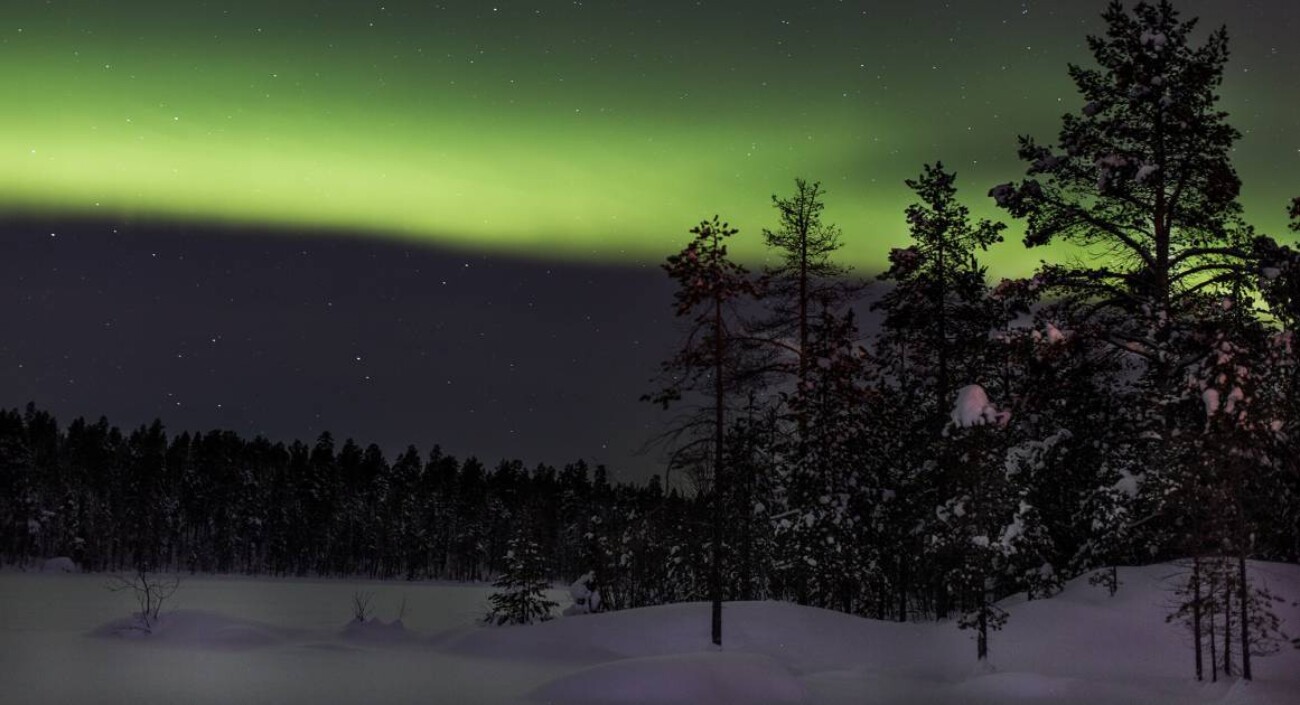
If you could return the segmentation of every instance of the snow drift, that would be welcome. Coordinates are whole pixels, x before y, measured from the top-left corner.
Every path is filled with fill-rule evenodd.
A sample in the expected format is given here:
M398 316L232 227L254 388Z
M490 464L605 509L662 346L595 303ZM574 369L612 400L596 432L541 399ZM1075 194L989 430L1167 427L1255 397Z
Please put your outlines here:
M742 703L756 705L771 705L806 702L806 690L800 681L773 659L755 654L703 652L697 653L617 660L560 677L535 690L530 696L544 702L602 705L635 703L641 705L677 703Z
M690 603L564 618L530 626L486 627L477 624L490 587L404 584L412 599L405 623L378 620L342 626L352 586L344 582L190 577L176 599L187 609L165 610L151 634L139 631L133 617L104 620L124 613L128 601L103 589L102 576L0 573L0 602L33 607L0 612L0 675L6 702L159 705L166 703L276 702L291 705L454 702L472 704L583 703L728 705L735 703L1006 705L1018 703L1300 705L1300 651L1291 648L1254 661L1255 682L1196 683L1189 637L1180 625L1167 623L1172 585L1184 569L1167 564L1120 570L1121 590L1113 597L1079 577L1052 599L1027 601L1022 594L1000 603L1011 614L1005 629L991 635L989 664L977 664L972 636L949 623L888 623L779 602L726 603L723 649L710 646L707 603ZM1287 599L1274 608L1292 638L1300 633L1300 566L1251 562L1253 578Z
M136 639L155 644L196 648L247 649L271 646L283 643L294 635L292 631L253 621L234 618L218 613L198 610L177 610L161 614L147 629L137 615L112 621L89 632L95 637Z

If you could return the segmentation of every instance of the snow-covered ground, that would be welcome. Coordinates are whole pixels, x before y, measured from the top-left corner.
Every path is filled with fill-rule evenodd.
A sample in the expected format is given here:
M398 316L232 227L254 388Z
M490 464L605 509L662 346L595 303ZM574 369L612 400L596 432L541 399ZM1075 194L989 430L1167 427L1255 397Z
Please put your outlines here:
M1300 705L1300 651L1290 649L1255 662L1256 682L1195 683L1191 676L1191 649L1181 628L1165 623L1171 565L1121 570L1123 586L1115 598L1079 579L1053 600L1004 602L1011 616L1006 629L992 636L990 668L977 668L971 635L948 624L895 624L780 603L736 603L725 606L723 651L709 648L707 604L675 605L617 613L568 617L529 627L477 627L491 589L485 586L221 577L185 578L153 636L120 630L134 605L128 595L104 590L105 575L0 572L0 703L158 703L668 703L953 704L1064 703L1113 704L1200 703ZM1300 633L1300 566L1259 563L1251 569L1288 600L1277 609L1292 637ZM350 625L353 592L372 592L376 622ZM401 624L393 624L404 599L407 607Z

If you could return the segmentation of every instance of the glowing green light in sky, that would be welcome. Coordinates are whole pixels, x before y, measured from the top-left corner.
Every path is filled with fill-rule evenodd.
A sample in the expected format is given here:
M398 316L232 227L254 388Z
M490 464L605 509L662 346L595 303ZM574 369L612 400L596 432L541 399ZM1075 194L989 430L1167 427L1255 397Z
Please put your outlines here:
M748 257L759 253L758 230L773 223L768 196L788 191L795 175L822 180L830 192L827 216L844 229L847 259L870 268L906 236L900 213L910 197L902 183L928 161L942 160L958 171L964 195L980 215L997 216L983 196L990 186L1023 173L1014 158L1014 136L1025 131L1050 140L1061 113L1079 108L1065 71L1067 61L1086 61L1082 36L1096 29L1100 4L1070 3L1032 15L956 10L942 14L927 6L795 8L800 3L611 3L620 7L397 3L381 6L301 2L206 4L196 3L38 3L5 11L0 24L0 208L93 217L215 221L366 233L528 254L618 261L658 259L681 244L690 225L715 211L743 229L736 247ZM1284 34L1297 11L1278 5L1283 18L1257 16L1204 1L1185 4L1212 23L1244 24L1224 95L1235 125L1247 133L1238 154L1249 218L1268 233L1282 231L1283 205L1300 187L1294 50ZM1041 256L1011 243L994 253L994 271L1022 270Z

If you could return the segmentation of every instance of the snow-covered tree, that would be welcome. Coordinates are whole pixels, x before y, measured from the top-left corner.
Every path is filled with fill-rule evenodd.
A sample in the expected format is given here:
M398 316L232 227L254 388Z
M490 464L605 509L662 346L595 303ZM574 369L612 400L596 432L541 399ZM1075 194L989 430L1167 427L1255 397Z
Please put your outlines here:
M1044 267L1043 277L1071 308L1073 318L1140 363L1139 396L1128 425L1135 433L1128 450L1145 455L1151 468L1142 486L1154 511L1161 510L1155 497L1170 492L1167 459L1173 456L1173 436L1186 430L1188 401L1182 385L1183 371L1196 358L1188 336L1206 300L1240 287L1243 275L1252 271L1260 244L1241 220L1238 200L1240 184L1229 158L1238 135L1218 106L1218 92L1228 55L1226 31L1219 29L1198 46L1192 42L1196 20L1184 21L1168 0L1138 3L1131 11L1114 1L1103 14L1105 33L1087 40L1096 67L1070 66L1070 74L1084 102L1079 112L1065 115L1056 145L1043 145L1029 137L1021 137L1019 155L1029 164L1027 180L998 186L990 194L999 205L1026 222L1026 244L1032 248L1061 240L1105 256Z
M954 557L944 567L944 579L955 593L961 613L958 624L961 629L975 629L978 659L983 662L988 656L989 632L999 630L1006 620L1006 613L997 606L1000 574L1006 573L1008 561L1023 533L1026 507L1015 503L1017 498L1006 463L1010 412L993 406L981 384L971 384L958 389L947 433L953 441L944 448L952 456L944 460L955 470L946 486L949 494L936 510L937 523L929 538L935 554Z
M591 571L582 575L570 585L569 590L572 602L563 612L564 616L584 615L601 611L603 607L602 599L599 589L594 587L594 575Z
M1185 381L1204 354L1206 324L1215 318L1217 302L1230 299L1241 308L1261 280L1269 300L1284 312L1293 299L1281 275L1287 267L1286 249L1256 235L1242 220L1238 196L1241 185L1229 158L1238 135L1217 103L1228 55L1227 32L1219 28L1197 45L1194 20L1183 20L1168 0L1126 6L1113 1L1103 14L1105 33L1087 40L1095 66L1070 66L1070 75L1081 96L1079 111L1065 116L1054 146L1022 136L1018 153L1028 164L1026 180L997 186L990 193L999 206L1026 222L1025 244L1034 248L1061 240L1096 256L1046 265L1040 275L1073 328L1114 349L1113 368L1125 373L1108 375L1107 392L1115 398L1116 434L1106 442L1105 481L1091 494L1091 512L1102 522L1120 510L1128 516L1123 541L1142 559L1167 557L1183 546L1189 531L1185 520L1210 467L1202 461L1197 436L1204 422L1200 392ZM1099 555L1095 540L1087 553Z

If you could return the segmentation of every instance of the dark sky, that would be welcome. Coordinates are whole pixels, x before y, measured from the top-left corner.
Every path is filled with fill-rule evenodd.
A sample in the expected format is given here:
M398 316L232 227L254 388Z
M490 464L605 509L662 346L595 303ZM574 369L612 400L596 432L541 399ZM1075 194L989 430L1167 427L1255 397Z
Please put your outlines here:
M16 223L4 227L0 287L5 301L14 302L0 314L6 336L0 347L0 390L10 407L32 400L64 417L107 414L114 423L129 427L159 416L174 432L220 427L277 439L314 438L322 429L397 451L412 443L426 451L435 442L457 455L476 454L488 463L504 458L561 463L581 458L644 475L652 459L629 457L654 432L658 412L636 398L645 390L676 329L666 305L672 289L657 269L546 263L361 239L269 235L189 226L68 225L63 227Z
M1100 29L1100 1L650 2L93 2L77 0L6 7L0 27L0 273L9 305L0 309L0 404L17 407L32 399L63 417L105 414L124 427L161 417L172 430L225 427L282 440L313 437L322 429L392 448L440 443L452 453L562 463L579 457L612 464L615 473L644 477L655 461L631 453L659 427L659 414L636 401L675 340L667 282L655 265L684 242L689 226L718 211L742 229L734 249L752 264L761 261L761 228L774 224L768 196L789 191L794 176L821 179L829 190L827 217L844 228L845 260L870 275L905 238L903 180L938 158L957 170L964 195L979 215L996 215L983 193L1024 173L1014 156L1015 135L1029 132L1050 142L1062 113L1082 108L1066 76L1066 63L1087 61L1083 37ZM1267 233L1283 231L1285 202L1300 189L1300 8L1291 0L1185 1L1177 5L1234 36L1223 101L1244 136L1236 153L1248 219ZM1023 251L1014 238L988 255L995 276L1026 273L1044 253Z

